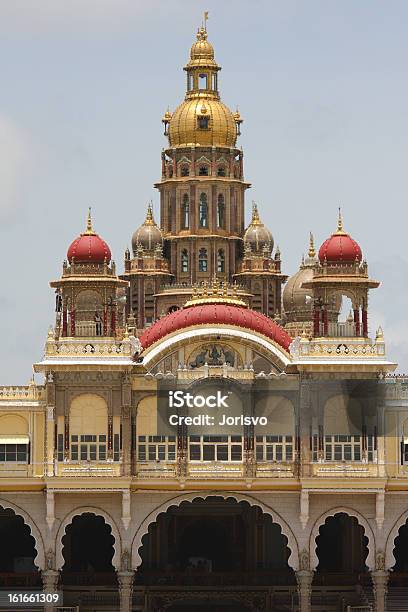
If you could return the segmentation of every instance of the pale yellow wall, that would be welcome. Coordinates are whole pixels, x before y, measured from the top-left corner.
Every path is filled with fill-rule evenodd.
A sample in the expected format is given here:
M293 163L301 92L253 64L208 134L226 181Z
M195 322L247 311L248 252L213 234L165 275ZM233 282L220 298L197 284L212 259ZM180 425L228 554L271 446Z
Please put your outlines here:
M36 413L33 416L33 429L31 453L32 453L33 473L34 476L42 476L44 473L44 457L45 444L44 446L45 439L44 418L44 414Z
M29 430L29 426L28 422L26 418L22 416L14 414L7 414L0 417L0 435L28 435Z
M260 426L259 428L255 427L255 435L294 435L295 431L295 419L294 408L292 402L283 396L271 396L260 399L256 404L256 416L265 416L268 420L268 427Z
M108 410L106 401L99 395L87 393L79 395L72 400L70 408L70 435L76 435L85 434L92 435L107 434L108 418Z
M146 397L140 401L137 407L136 431L137 435L156 435L157 431L157 402L156 397Z
M328 435L340 434L347 435L361 435L362 423L362 410L361 405L356 399L351 399L345 395L338 395L329 399L324 406L324 432Z

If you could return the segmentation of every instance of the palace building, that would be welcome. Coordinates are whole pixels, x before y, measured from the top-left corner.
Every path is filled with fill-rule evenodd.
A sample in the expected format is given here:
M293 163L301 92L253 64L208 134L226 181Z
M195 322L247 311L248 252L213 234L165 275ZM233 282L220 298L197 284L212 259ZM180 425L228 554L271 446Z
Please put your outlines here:
M81 611L163 612L338 611L354 605L366 610L408 610L408 379L393 374L397 364L387 357L383 332L369 327L369 292L381 284L371 278L362 248L347 231L353 221L340 216L318 252L311 235L308 255L288 280L276 242L254 203L248 228L245 223L245 192L250 186L244 176L244 154L238 143L243 118L220 101L219 67L205 27L201 27L189 55L184 99L175 111L162 117L167 144L161 155L160 211L156 216L150 203L144 223L134 233L119 272L91 214L82 233L69 246L59 279L51 282L55 300L55 320L49 330L42 359L33 368L45 378L42 384L0 388L0 589L62 590L65 606L79 606ZM192 418L206 412L208 419L203 427ZM166 422L169 409L176 423ZM228 417L234 425L220 425Z

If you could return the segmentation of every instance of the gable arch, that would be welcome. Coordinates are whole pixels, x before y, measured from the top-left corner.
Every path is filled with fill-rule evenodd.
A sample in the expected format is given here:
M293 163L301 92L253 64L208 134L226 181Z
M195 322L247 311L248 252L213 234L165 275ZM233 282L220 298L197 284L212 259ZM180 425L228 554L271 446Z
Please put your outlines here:
M30 529L30 535L34 538L36 554L33 561L36 567L40 570L45 570L45 551L44 542L41 533L34 520L26 511L19 506L7 500L0 498L0 507L4 509L11 509L14 513L22 518L24 522Z
M180 346L204 339L207 341L226 342L237 341L245 343L251 347L266 358L282 373L291 362L291 357L278 343L265 336L251 330L235 326L224 326L216 328L205 325L201 325L174 331L153 344L145 351L141 362L149 371L164 357L176 351Z
M319 535L320 526L323 526L328 518L333 517L337 514L342 513L352 517L356 518L360 526L364 527L364 534L368 539L368 555L366 560L366 564L369 570L373 571L375 567L376 547L374 534L372 529L366 518L359 512L353 508L345 507L334 507L318 517L313 525L310 536L309 546L310 566L310 570L315 570L319 562L317 555L317 548L316 539Z
M74 518L83 514L88 513L104 518L105 522L111 527L113 537L115 541L113 542L114 554L112 560L112 564L118 571L120 568L120 562L122 551L122 541L119 528L112 516L100 508L91 506L81 506L69 512L61 522L56 535L56 569L61 570L64 564L64 558L62 553L63 547L62 540L66 532L67 526L71 524Z
M157 521L159 514L165 513L170 507L179 506L184 502L192 502L197 499L205 500L209 497L221 497L225 500L232 499L238 503L243 501L252 506L258 506L264 514L270 515L273 521L281 527L282 535L287 538L287 546L290 552L288 560L288 565L296 572L299 568L299 550L298 543L294 534L290 527L282 517L269 506L254 497L236 492L222 491L207 491L182 494L176 496L159 505L151 511L141 523L135 533L132 540L131 549L132 568L136 569L142 562L140 551L143 536L148 533L149 526Z

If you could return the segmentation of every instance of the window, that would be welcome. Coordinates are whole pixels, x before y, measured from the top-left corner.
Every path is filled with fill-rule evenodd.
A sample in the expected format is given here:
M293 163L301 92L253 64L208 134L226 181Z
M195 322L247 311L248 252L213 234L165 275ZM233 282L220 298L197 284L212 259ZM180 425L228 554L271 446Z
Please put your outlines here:
M82 435L71 435L71 460L76 461L106 461L106 435L90 435L84 434Z
M188 194L184 194L183 198L182 207L182 228L184 229L188 229L189 227L189 199Z
M208 166L204 165L199 167L199 176L207 176L209 175L209 171Z
M181 167L181 175L182 177L186 177L189 176L189 167L185 165Z
M63 461L64 459L64 435L60 432L57 437L57 460L59 461Z
M137 453L138 461L144 462L148 461L157 462L163 461L174 462L176 459L176 436L138 436L137 449Z
M201 193L200 197L199 206L199 226L203 228L207 228L208 226L208 207L207 196L205 193Z
M226 171L225 166L219 166L218 169L217 173L219 177L225 177L226 175Z
M242 436L189 436L189 455L190 461L242 462L243 450L243 440Z
M313 461L318 461L320 455L325 461L332 462L362 461L364 459L370 462L374 461L376 453L376 447L375 436L371 435L366 436L356 435L328 435L324 436L323 445L323 453L319 452L319 436L314 435L312 441L312 453Z
M220 229L225 227L225 202L223 194L219 194L218 196L217 207L217 225Z
M113 447L113 457L114 461L120 461L121 441L121 435L116 433L114 434Z
M269 461L282 462L293 462L293 436L271 435L266 435L264 436L256 436L255 444L256 460L259 462Z
M199 88L200 89L207 89L208 85L208 75L204 73L200 73L198 78Z
M221 273L224 273L225 271L225 254L223 249L219 249L218 251L217 258L217 271Z
M0 444L0 462L9 462L28 463L28 444Z
M197 120L198 122L198 129L207 130L209 129L209 117L203 116L198 116Z
M181 270L184 274L185 273L189 272L189 258L188 251L185 249L183 249L181 253Z
M207 250L203 248L199 250L199 258L198 262L199 268L199 272L207 272L208 270L208 261Z
M193 78L191 73L189 73L187 77L187 87L188 91L192 90L193 88Z

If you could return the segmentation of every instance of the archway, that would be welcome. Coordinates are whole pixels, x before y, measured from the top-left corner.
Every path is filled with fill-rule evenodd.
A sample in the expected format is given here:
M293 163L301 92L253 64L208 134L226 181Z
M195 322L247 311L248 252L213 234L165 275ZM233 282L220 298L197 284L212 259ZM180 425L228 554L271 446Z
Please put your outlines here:
M62 555L64 562L62 568L61 577L63 586L90 584L102 585L115 583L116 579L115 569L112 562L115 554L114 546L115 538L112 534L112 529L102 516L89 512L85 512L73 516L71 523L66 526L65 533L62 539Z
M395 561L392 571L396 573L408 573L408 519L399 527L397 536L395 537L394 542L393 554Z
M141 539L140 555L141 563L135 576L136 589L148 588L151 598L164 598L154 589L162 590L163 585L172 585L172 595L167 594L161 605L165 610L178 611L197 610L204 611L212 609L226 610L245 610L251 588L260 590L259 595L262 599L271 587L278 586L290 602L290 588L295 588L295 575L288 562L291 552L288 546L288 539L282 532L282 528L257 505L231 498L225 499L215 494L204 499L195 497L190 501L183 500L179 505L171 505L157 516ZM228 587L229 601L220 597L220 590ZM203 589L207 589L207 599L201 600ZM190 602L186 602L186 592Z
M318 534L315 540L315 552L318 562L314 578L314 586L318 588L324 585L336 586L338 598L349 596L348 591L350 587L355 590L359 586L370 584L367 563L369 552L368 544L370 539L365 535L365 530L356 517L340 511L327 516L324 523L320 524Z
M36 586L41 584L41 575L35 561L37 556L36 541L31 532L30 526L24 521L23 517L16 513L13 509L0 507L0 586L5 587L9 584L15 586Z

